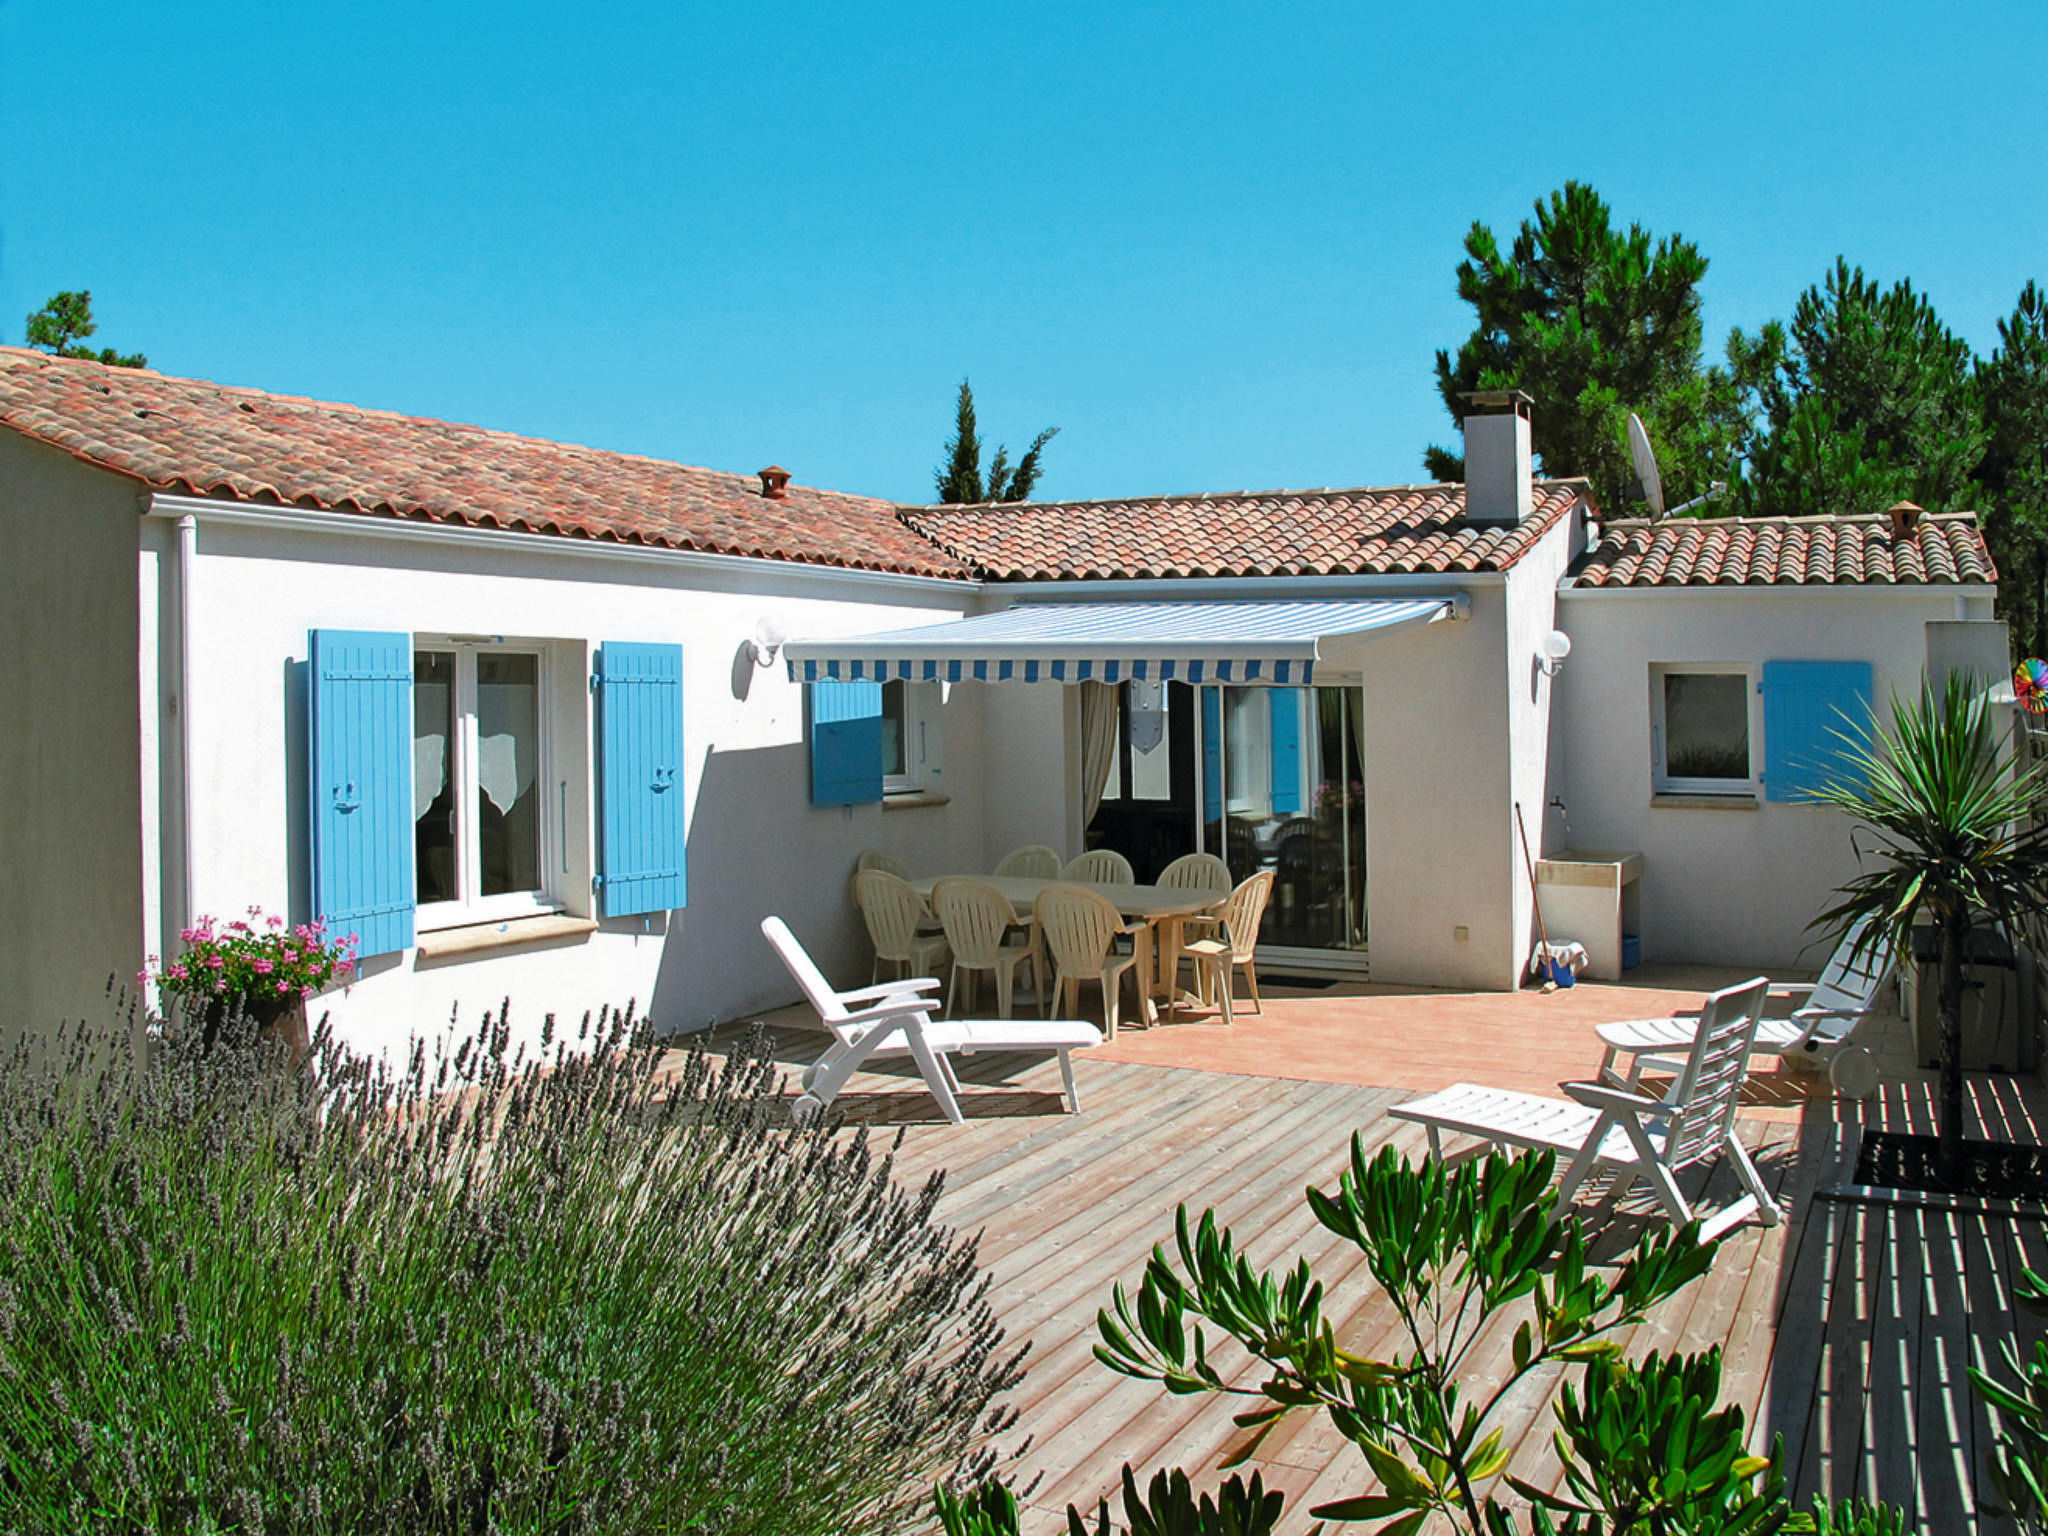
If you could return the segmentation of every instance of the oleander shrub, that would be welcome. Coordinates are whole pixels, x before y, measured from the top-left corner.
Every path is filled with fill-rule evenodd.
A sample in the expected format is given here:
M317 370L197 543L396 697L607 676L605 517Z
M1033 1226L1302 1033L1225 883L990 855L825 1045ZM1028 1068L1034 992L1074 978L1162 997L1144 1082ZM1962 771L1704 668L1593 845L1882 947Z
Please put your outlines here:
M906 1192L863 1136L826 1124L793 1129L760 1045L723 1064L696 1051L674 1071L629 1017L606 1015L526 1059L513 1051L502 1011L445 1054L418 1050L402 1072L351 1056L323 1034L300 1070L238 1018L210 1050L179 1020L144 1047L131 1028L68 1031L52 1051L18 1050L0 1086L0 1532L303 1533L883 1533L915 1525L932 1476L976 1472L1020 1366L991 1319L974 1246L934 1222L939 1180Z
M1177 1211L1173 1245L1155 1247L1135 1296L1119 1284L1098 1317L1097 1359L1110 1370L1185 1395L1237 1402L1236 1425L1253 1432L1226 1464L1253 1459L1266 1436L1290 1416L1319 1415L1356 1451L1370 1490L1299 1511L1255 1473L1198 1493L1182 1468L1158 1468L1144 1485L1128 1462L1121 1469L1122 1523L1103 1499L1093 1514L1068 1506L1066 1536L1326 1536L1343 1527L1392 1536L1772 1536L1796 1532L1903 1536L1899 1512L1854 1500L1799 1512L1787 1497L1777 1449L1753 1455L1742 1409L1720 1403L1720 1350L1626 1359L1621 1339L1710 1268L1715 1249L1695 1224L1645 1230L1615 1264L1595 1264L1579 1216L1558 1204L1553 1153L1495 1156L1454 1166L1412 1162L1386 1147L1370 1158L1357 1135L1334 1194L1311 1186L1304 1196L1319 1226L1354 1246L1364 1263L1346 1284L1372 1286L1397 1329L1377 1358L1340 1346L1334 1319L1353 1305L1333 1298L1303 1259L1278 1272L1255 1267L1214 1212ZM937 1487L935 1514L943 1536L1022 1536L1025 1515L1012 1488L991 1476L976 1484ZM1517 1477L1506 1404L1535 1390L1549 1399L1558 1488ZM1494 1348L1487 1325L1515 1323L1505 1356Z

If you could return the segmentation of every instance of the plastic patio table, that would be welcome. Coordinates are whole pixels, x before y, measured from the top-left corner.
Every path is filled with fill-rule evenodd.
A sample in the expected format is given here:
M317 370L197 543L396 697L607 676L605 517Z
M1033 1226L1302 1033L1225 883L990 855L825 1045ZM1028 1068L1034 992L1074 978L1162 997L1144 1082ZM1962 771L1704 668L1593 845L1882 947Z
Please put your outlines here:
M1029 923L1038 894L1050 885L1079 883L1105 897L1126 918L1145 922L1155 930L1154 961L1141 992L1141 1011L1147 1024L1157 1023L1155 1000L1173 1001L1182 926L1185 918L1215 912L1227 899L1227 894L1135 884L1098 885L1085 882L968 873L959 877L975 879L993 887L1009 901L1020 922ZM920 897L928 901L935 886L949 875L937 875L914 879L909 882Z

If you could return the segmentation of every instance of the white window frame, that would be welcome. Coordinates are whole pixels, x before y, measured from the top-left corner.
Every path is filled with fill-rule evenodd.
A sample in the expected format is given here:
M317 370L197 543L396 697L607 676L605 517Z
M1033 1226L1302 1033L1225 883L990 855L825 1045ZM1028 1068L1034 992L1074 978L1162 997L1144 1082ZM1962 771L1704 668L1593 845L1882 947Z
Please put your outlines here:
M430 931L560 913L565 907L548 852L561 834L546 786L552 783L555 726L552 643L544 640L481 638L470 636L414 634L414 656L425 650L455 654L455 726L448 769L455 790L458 899L417 905L415 919L416 931ZM535 768L536 841L541 885L533 890L481 897L481 845L474 828L477 765L480 759L477 706L477 659L486 653L532 655L537 663L536 729L538 752Z
M883 683L883 713L886 720L890 688L900 689L903 701L902 736L904 752L904 772L883 774L884 796L923 793L940 770L937 714L942 684L898 679Z
M1754 798L1761 796L1762 729L1763 725L1756 666L1748 663L1673 662L1650 665L1651 748L1652 791L1657 794L1743 796ZM1665 685L1667 677L1692 675L1734 676L1742 679L1747 711L1748 777L1739 779L1674 776L1666 771Z

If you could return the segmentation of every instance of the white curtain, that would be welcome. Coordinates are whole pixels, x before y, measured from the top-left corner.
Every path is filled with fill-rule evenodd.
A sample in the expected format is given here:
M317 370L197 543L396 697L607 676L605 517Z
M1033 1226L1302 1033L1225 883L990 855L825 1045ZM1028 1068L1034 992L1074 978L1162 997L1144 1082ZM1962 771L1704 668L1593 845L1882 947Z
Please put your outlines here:
M1101 803L1113 764L1116 733L1117 693L1115 686L1096 682L1080 683L1082 742L1082 783L1084 802L1083 826L1091 823Z

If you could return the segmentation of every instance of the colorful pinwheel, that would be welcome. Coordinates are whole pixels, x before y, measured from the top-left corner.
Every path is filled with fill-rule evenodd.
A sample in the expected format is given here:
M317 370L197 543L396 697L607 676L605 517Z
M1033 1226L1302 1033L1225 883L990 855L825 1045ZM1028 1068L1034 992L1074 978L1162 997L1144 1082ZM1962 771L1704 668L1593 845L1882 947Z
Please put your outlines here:
M2014 691L2016 699L2028 712L2041 713L2048 710L2048 663L2037 658L2021 661L2014 675Z

